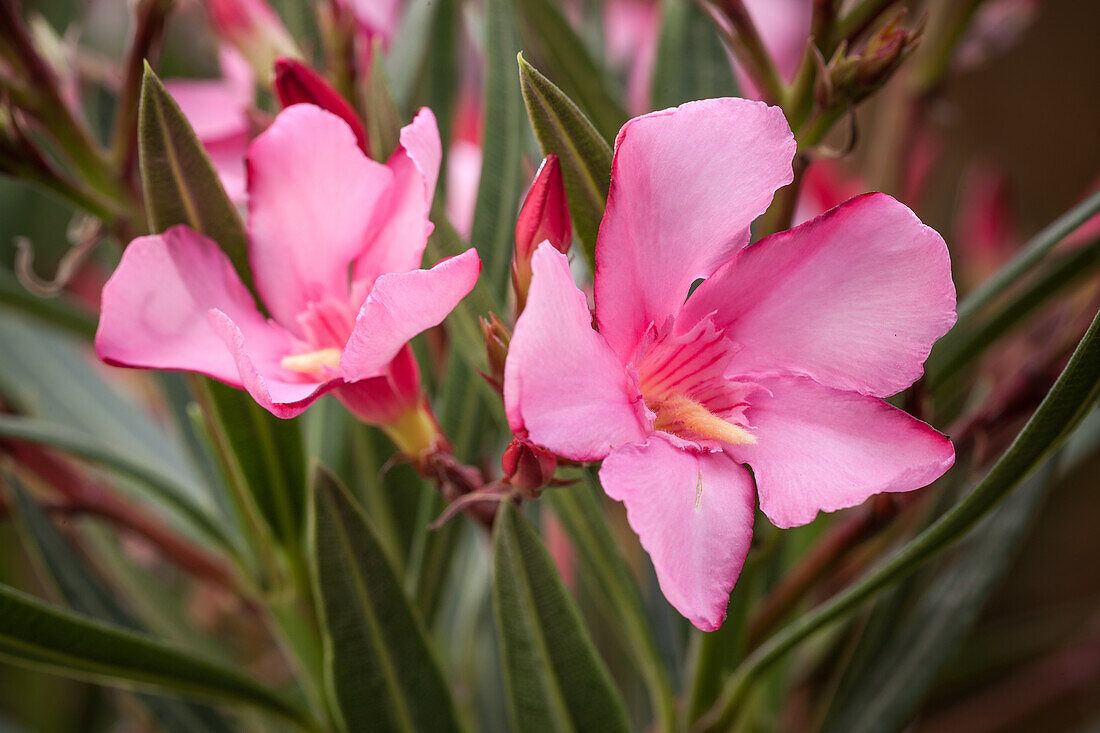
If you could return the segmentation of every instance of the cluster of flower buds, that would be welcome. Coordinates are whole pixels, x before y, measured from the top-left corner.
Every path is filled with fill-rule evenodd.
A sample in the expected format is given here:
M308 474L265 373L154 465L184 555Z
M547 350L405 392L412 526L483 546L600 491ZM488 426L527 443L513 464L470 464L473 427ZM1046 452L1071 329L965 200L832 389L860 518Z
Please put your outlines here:
M850 53L846 43L841 43L817 81L815 88L816 100L819 106L826 109L841 104L855 104L869 96L886 83L903 62L915 49L919 43L925 27L925 18L921 19L913 29L903 27L901 23L905 16L904 9L899 11L871 36L861 50Z
M537 446L522 438L515 438L507 447L502 458L502 469L507 483L529 497L535 497L543 488L552 483L557 464L555 456L544 448Z

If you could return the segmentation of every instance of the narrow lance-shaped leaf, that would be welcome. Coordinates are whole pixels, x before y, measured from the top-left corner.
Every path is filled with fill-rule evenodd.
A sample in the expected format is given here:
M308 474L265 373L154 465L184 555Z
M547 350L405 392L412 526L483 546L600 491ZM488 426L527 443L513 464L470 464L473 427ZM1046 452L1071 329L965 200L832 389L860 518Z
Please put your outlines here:
M592 587L598 606L610 627L619 632L625 650L633 659L646 683L660 729L671 730L675 722L675 708L670 680L653 631L646 616L639 590L610 533L605 514L594 492L599 490L591 471L585 471L583 481L545 493L546 497L565 528L577 552L579 564L583 571L591 573L593 580Z
M136 631L146 631L135 617L123 607L113 591L105 586L83 557L57 529L42 510L27 494L14 474L4 472L4 479L11 491L26 537L25 542L30 553L40 559L45 582L53 585L69 607L81 614ZM137 697L161 727L169 733L200 730L213 732L234 730L232 725L216 710L208 706L140 692Z
M487 0L485 16L486 73L484 146L481 173L470 241L478 250L483 264L482 279L488 282L490 289L498 299L503 299L508 290L514 226L520 197L526 187L522 180L521 157L523 146L523 103L511 67L511 60L519 51L511 0Z
M162 466L150 463L133 455L123 453L103 441L67 426L41 420L0 414L0 436L50 446L111 469L118 473L137 480L149 488L157 498L177 511L178 516L188 521L191 527L216 543L220 548L233 551L236 545L221 524L207 511L192 500L194 491L181 484L176 475L166 472Z
M142 86L139 116L139 156L142 181L150 227L155 232L162 232L174 225L184 224L216 241L229 258L244 283L255 295L248 260L248 238L239 214L223 188L209 157L181 109L150 67L146 65Z
M664 3L657 53L652 82L652 108L659 109L676 106L691 100L740 95L728 54L718 34L715 24L698 4L689 0L675 0Z
M372 158L382 162L386 161L399 145L401 122L401 116L398 110L386 76L384 59L379 42L375 40L373 46L371 67L365 90L365 107L366 133Z
M1063 372L1013 443L974 490L943 516L861 580L823 605L786 626L749 656L725 686L721 699L699 726L700 730L726 730L754 680L801 641L823 627L849 614L882 590L900 581L965 535L1061 444L1071 431L1095 405L1100 395L1100 314L1098 312Z
M606 75L593 59L586 46L563 13L559 0L516 0L524 18L525 37L534 40L540 52L536 57L545 60L546 67L566 93L585 111L605 140L612 140L627 119L627 112L609 91Z
M52 607L8 586L0 584L0 657L18 666L42 669L64 676L87 679L106 684L161 689L187 696L253 705L269 711L309 729L316 727L300 706L287 697L260 684L247 675L178 647L153 638Z
M430 646L421 618L407 599L378 535L350 494L327 469L318 466L313 477L309 532L315 591L324 638L327 681L345 731L448 731L460 729L448 688Z
M232 465L226 466L228 479L242 483L275 536L286 546L294 548L301 533L305 513L306 473L300 420L279 420L263 409L245 392L206 378L201 384L205 407L218 418L211 426L214 440L223 442L230 450L223 452L223 458Z
M594 256L597 235L609 192L612 157L612 149L572 100L534 68L520 54L518 58L521 87L530 123L543 155L556 154L561 164L574 231L581 243L590 268L594 271Z
M577 606L560 579L547 550L532 527L509 502L498 513L494 535L494 574L493 601L505 672L505 685L514 731L629 731L624 705L585 628Z
M1056 296L1095 272L1100 265L1100 238L1050 261L1039 275L1033 278L1010 299L1001 299L996 307L985 308L955 326L934 348L926 367L926 383L933 389L948 381L984 353L986 349Z
M835 697L823 730L829 733L871 733L903 729L913 711L944 664L974 627L979 615L1020 545L1050 481L1056 459L1052 458L1031 476L1000 506L979 524L949 565L935 567L913 578L919 582L924 574L932 575L930 583L921 584L915 602L903 618L893 617L885 637L872 639L872 659L842 681L845 697Z

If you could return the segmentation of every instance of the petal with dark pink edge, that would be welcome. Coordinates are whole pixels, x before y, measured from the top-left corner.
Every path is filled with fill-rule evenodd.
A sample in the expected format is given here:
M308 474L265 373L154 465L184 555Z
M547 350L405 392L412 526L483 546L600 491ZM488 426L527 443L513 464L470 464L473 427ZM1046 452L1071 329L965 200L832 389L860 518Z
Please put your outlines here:
M293 105L279 114L274 123L252 143L248 151L250 259L257 288L272 315L287 328L297 333L296 317L309 302L327 296L346 299L348 292L348 266L362 252L375 210L391 185L393 175L387 167L368 159L358 147L354 134L342 119L311 104Z
M808 376L828 386L879 396L889 396L911 385L923 372L923 363L935 342L954 325L956 299L946 244L934 230L922 224L908 208L885 194L868 194L851 200L794 229L767 238L743 250L693 293L684 310L685 325L713 313L714 322L743 347L729 365L728 373L787 372Z
M281 355L290 349L290 337L283 329L263 318L230 262L216 243L186 227L176 226L162 234L137 238L126 248L119 265L103 289L100 320L95 341L97 354L108 363L131 367L196 371L240 387L241 381L234 358L208 320L208 313L213 307L223 310L248 337L250 348Z
M316 399L343 382L339 379L324 381L294 381L301 376L283 370L279 364L277 354L256 349L256 344L246 343L246 337L237 324L225 313L215 308L208 313L209 322L221 338L234 359L243 386L257 403L279 418L291 418L300 414Z
M378 278L360 310L352 334L343 351L340 362L340 371L345 380L352 382L379 375L407 342L423 331L439 324L473 288L480 272L481 263L476 251L472 248L461 254L442 261L429 270L414 270L409 272L385 274Z
M791 182L795 142L781 110L758 102L729 98L698 101L633 119L624 125L617 139L608 200L596 247L595 302L601 332L622 360L627 361L650 322L662 326L668 316L678 313L695 279L708 276L748 241L748 225L767 208L776 189Z
M607 495L625 504L628 521L651 558L664 597L700 630L712 631L720 627L725 617L731 591L739 575L751 545L755 495L752 477L747 470L724 453L699 453L674 447L659 434L654 434L646 444L630 444L615 449L603 463L598 475Z
M877 493L910 491L928 485L954 465L954 449L949 439L924 423L877 398L823 386L805 377L748 377L768 391L755 393L745 414L757 443L727 447L729 453L752 467L759 495L761 509L775 525L783 528L808 524L821 511L830 512L857 505Z
M419 267L427 239L434 227L428 218L440 167L441 144L435 116L430 109L422 108L411 123L401 130L400 145L386 164L393 174L393 182L384 204L379 206L372 236L355 263L353 280L368 286L380 275L392 272L405 272Z
M572 460L599 460L620 444L644 441L646 431L640 415L640 397L631 385L624 367L600 335L591 328L591 315L585 298L573 282L567 257L543 241L532 258L532 281L525 309L517 321L505 365L504 397L509 423L517 434L527 429L530 441Z

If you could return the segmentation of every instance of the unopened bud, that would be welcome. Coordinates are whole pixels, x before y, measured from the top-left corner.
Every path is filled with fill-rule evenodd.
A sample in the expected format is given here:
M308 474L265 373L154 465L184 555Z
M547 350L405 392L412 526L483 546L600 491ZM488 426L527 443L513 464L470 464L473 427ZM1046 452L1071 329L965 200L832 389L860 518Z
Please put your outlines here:
M270 81L276 59L280 57L301 57L300 51L275 11L263 0L205 0L214 29L224 41L236 47L251 63L259 79Z
M509 484L529 494L536 494L551 482L557 465L554 455L545 449L518 438L512 441L506 449L502 458L502 470Z
M538 245L546 241L563 253L567 253L572 243L571 223L561 169L557 156L552 154L544 159L519 213L515 231L516 243L513 264L513 284L517 300L517 313L522 311L530 284L531 276L531 259Z
M819 105L825 107L840 104L854 104L864 99L885 84L917 46L924 31L924 18L913 30L900 26L906 12L902 9L872 36L861 50L849 53L842 44L835 53L815 86L815 94Z
M504 371L511 335L508 329L495 314L490 313L488 318L483 317L479 319L485 341L489 372L483 375L490 384L499 392L503 392Z
M275 61L275 90L283 108L300 103L307 103L315 105L343 119L351 128L361 149L368 152L366 131L363 122L354 109L340 93L319 74L303 62L292 58L281 57Z

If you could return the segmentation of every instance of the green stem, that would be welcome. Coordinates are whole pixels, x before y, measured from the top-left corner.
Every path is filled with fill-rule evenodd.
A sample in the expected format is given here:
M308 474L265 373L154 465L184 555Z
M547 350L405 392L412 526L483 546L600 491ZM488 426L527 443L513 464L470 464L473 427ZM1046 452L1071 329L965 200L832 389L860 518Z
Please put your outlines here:
M903 579L961 538L1002 500L1069 435L1072 429L1092 408L1100 392L1100 313L1097 313L1062 374L1011 446L976 488L951 510L902 548L890 559L859 582L820 607L787 626L747 658L726 685L719 701L697 727L699 732L729 730L753 683L760 675L808 636L855 610L882 590Z
M965 298L958 306L958 319L960 323L967 321L1029 271L1050 252L1053 247L1100 211L1100 188L1034 236L1018 255L994 275L985 281Z
M737 57L759 88L766 101L773 104L779 103L785 97L785 85L771 56L763 42L752 19L741 0L713 0L715 7L729 22L734 30L733 34L723 34Z

